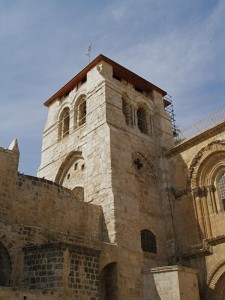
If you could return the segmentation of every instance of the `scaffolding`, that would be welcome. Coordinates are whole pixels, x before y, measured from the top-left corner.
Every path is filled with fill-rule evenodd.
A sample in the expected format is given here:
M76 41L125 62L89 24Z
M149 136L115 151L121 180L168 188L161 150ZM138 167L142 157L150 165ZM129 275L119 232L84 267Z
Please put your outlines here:
M165 110L168 114L170 116L172 127L173 136L175 139L177 138L179 134L179 130L176 124L174 109L172 100L172 96L171 96L167 94L164 98L163 100L164 102L164 106Z

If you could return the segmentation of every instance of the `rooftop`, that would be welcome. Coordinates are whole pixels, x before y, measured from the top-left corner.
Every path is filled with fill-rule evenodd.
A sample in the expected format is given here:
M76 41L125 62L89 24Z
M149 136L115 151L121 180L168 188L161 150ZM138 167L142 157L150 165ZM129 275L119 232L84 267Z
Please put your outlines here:
M101 54L96 58L74 77L45 102L44 105L48 107L57 99L62 97L66 95L80 82L84 82L86 79L87 73L99 63L103 61L109 64L113 67L113 74L115 78L123 79L135 86L135 88L141 91L150 92L154 90L158 92L164 97L167 93L163 90L151 83L129 70L117 63L112 60Z

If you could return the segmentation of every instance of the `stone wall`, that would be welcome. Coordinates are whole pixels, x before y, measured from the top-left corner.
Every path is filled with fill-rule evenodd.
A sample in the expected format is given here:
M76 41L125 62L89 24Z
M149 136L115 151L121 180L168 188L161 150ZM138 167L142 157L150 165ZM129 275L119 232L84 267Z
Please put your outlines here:
M167 266L165 267L153 268L150 270L144 272L144 299L149 300L161 300L159 299L168 300L199 300L198 285L197 271L189 268L185 268L181 266Z
M7 288L0 289L0 299L36 299L38 294L47 299L52 299L52 295L58 299L90 299L99 299L99 259L104 221L101 207L80 201L76 196L76 191L72 191L46 179L18 174L17 170L19 155L18 149L0 149L0 159L2 163L0 173L0 201L5 210L1 210L0 235L1 275L1 285L19 287L19 290Z
M30 290L40 290L44 294L48 294L50 295L54 293L59 296L63 297L64 294L70 294L72 299L99 299L99 251L82 247L56 243L54 244L49 244L38 246L27 247L23 248L24 256L24 264L22 288Z
M208 286L213 277L212 272L222 264L225 247L225 234L224 229L225 225L224 210L219 190L218 181L219 175L225 173L225 121L194 137L179 144L170 151L167 154L170 171L171 193L171 199L173 199L173 213L178 243L179 256L184 264L200 270L199 274L201 297L205 299ZM220 279L218 275L216 282Z
M148 93L139 89L122 78L115 78L113 66L103 61L92 68L87 74L87 81L74 87L64 98L58 99L50 105L48 118L43 135L42 156L38 176L59 182L66 187L73 189L77 187L84 187L84 201L101 205L104 214L105 230L103 228L103 241L118 244L117 264L119 292L121 299L142 299L142 279L141 270L145 265L157 266L168 263L166 258L174 254L174 248L170 246L174 238L170 215L170 208L166 194L165 167L163 163L162 150L172 133L170 120L164 109L162 95L154 89ZM157 253L144 254L141 248L141 232L144 228L153 232L157 240ZM60 140L58 133L61 125L59 116L65 107L69 109L69 134ZM85 123L78 127L74 126L76 109L83 96L86 100L86 116ZM138 169L136 162L138 162L143 166L142 170Z

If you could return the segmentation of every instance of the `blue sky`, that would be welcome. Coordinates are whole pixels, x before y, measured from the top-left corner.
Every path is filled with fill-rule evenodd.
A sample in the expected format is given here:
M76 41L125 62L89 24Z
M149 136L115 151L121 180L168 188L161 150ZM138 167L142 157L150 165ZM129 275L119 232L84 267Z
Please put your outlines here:
M5 148L10 144L14 137L18 138L21 155L19 169L22 173L35 175L40 161L42 131L47 117L47 108L43 106L44 102L62 86L88 64L86 53L90 40L92 45L92 59L102 53L167 91L173 98L175 113L178 126L183 129L213 113L225 107L225 1L207 0L110 0L35 0L0 0L0 94L1 112L0 146Z

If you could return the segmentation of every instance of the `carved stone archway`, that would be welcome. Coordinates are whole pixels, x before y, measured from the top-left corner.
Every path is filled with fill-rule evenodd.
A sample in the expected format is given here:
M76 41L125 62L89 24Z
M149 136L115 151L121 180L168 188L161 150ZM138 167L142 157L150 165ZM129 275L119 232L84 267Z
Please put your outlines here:
M188 177L190 185L192 189L198 187L198 181L200 173L202 173L202 169L203 167L209 159L210 157L215 156L216 153L220 153L225 152L225 140L216 140L204 147L197 153L192 161L188 170Z
M212 238L212 228L210 216L211 213L217 213L221 209L218 197L216 193L215 183L215 179L221 171L223 169L225 169L225 140L217 140L210 143L206 146L201 149L195 156L191 163L188 171L189 185L191 190L193 194L195 213L197 217L200 228L200 232L201 238Z
M206 300L224 300L225 298L225 260L223 260L215 266L215 268L211 271L209 275L209 279L207 283L208 287L206 298Z

